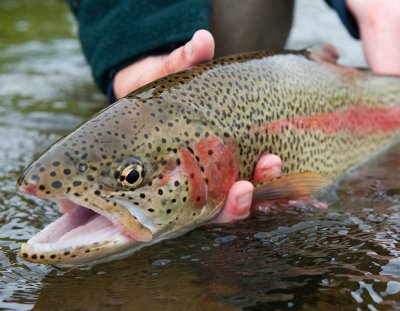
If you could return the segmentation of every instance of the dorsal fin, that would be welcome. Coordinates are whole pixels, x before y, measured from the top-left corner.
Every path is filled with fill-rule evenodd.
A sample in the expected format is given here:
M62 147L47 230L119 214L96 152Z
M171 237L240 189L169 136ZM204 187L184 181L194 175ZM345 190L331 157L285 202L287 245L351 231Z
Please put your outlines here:
M307 172L305 173L299 173L275 178L256 185L253 195L253 201L274 200L291 198L306 197L319 191L323 188L328 185L328 179L317 173Z
M320 44L322 45L317 45L312 47L307 50L310 54L310 58L320 63L326 62L334 64L337 64L337 61L340 55L339 52L336 47L330 44Z

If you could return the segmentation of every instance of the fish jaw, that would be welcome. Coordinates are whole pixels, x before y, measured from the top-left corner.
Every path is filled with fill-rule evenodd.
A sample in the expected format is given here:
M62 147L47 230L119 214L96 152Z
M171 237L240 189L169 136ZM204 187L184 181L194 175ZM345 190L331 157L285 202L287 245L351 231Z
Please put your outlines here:
M115 224L109 219L90 208L84 207L66 199L55 200L59 205L63 213L61 217L47 226L21 246L20 253L22 259L35 263L41 263L54 264L62 266L69 265L73 266L84 265L97 261L128 249L131 249L142 242L130 238L121 230L121 226Z

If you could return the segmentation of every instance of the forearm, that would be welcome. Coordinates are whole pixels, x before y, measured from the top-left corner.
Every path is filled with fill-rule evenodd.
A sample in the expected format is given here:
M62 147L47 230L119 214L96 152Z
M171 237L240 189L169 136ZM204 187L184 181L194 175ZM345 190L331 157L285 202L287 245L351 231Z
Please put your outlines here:
M345 0L348 6L356 18L360 29L360 33L366 57L371 69L378 73L400 75L400 0Z

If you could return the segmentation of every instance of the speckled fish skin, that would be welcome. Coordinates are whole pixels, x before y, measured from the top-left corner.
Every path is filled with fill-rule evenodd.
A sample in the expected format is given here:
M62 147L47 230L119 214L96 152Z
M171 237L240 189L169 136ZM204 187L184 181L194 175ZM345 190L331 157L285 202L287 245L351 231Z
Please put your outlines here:
M98 241L92 245L77 246L54 253L35 253L34 247L24 244L21 250L22 258L34 262L77 265L107 258L121 257L134 250L162 239L181 234L211 219L220 211L231 185L238 179L251 179L256 162L263 153L273 153L282 157L283 173L316 172L333 181L351 166L399 138L400 115L398 111L400 95L400 82L399 78L379 76L334 64L323 59L314 60L310 51L284 51L280 53L258 53L225 58L197 66L186 71L163 78L137 90L102 111L53 145L28 167L18 183L25 191L53 201L65 199L103 215L121 230L127 239ZM131 189L121 182L121 171L132 163L142 168L143 181ZM369 115L370 121L359 120Z

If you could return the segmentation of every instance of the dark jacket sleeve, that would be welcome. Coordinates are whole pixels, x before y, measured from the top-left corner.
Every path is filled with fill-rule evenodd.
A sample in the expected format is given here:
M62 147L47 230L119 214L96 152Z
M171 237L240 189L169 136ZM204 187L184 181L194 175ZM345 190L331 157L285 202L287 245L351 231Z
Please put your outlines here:
M140 56L168 52L189 40L196 30L209 28L210 5L208 0L79 0L68 0L72 10L77 18L79 26L79 36L84 53L91 67L94 79L99 88L106 93L108 85L116 71L131 63Z
M334 9L335 9L341 20L351 35L352 36L357 39L360 39L358 26L357 22L352 14L347 7L345 3L345 0L326 0L327 3Z

